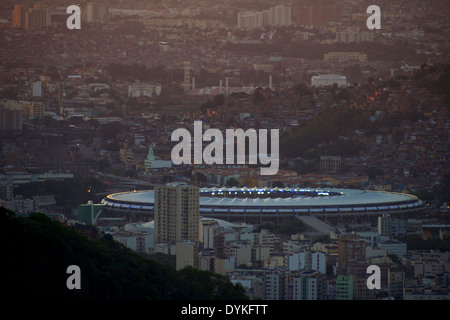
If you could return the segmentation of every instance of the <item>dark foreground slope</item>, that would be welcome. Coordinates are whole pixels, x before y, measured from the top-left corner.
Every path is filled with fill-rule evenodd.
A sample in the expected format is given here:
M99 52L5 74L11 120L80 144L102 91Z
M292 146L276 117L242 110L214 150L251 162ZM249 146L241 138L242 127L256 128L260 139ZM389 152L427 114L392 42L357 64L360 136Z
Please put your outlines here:
M2 290L9 299L141 299L172 300L192 299L214 300L247 299L242 288L234 285L225 278L219 275L190 268L177 271L151 260L146 259L126 248L110 238L99 240L91 240L42 214L32 214L28 217L18 216L0 207L0 250L2 258L0 266ZM69 265L78 265L81 271L81 289L68 290L66 283L71 274L66 273Z

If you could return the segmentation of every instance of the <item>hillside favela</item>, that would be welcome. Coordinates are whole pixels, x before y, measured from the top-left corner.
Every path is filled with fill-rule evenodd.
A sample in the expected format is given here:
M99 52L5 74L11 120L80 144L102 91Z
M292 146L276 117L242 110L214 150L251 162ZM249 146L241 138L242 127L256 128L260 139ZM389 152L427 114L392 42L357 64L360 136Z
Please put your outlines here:
M112 0L104 1L60 0L0 1L0 204L2 289L15 299L240 300L241 309L216 308L215 313L268 312L272 300L450 300L450 6L447 0ZM208 312L187 303L174 314Z

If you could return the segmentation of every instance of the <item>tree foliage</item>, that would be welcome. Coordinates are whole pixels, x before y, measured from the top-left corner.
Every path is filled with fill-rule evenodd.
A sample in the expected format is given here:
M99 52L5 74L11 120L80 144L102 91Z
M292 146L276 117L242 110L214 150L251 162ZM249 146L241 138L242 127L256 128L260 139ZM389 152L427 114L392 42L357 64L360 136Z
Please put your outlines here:
M96 198L95 193L105 192L106 186L100 181L94 178L84 178L78 177L76 178L68 179L60 181L55 180L51 180L39 182L32 182L20 185L15 189L14 193L22 195L27 198L30 198L37 195L38 196L54 195L57 204L61 206L71 206L83 203L89 200L96 201L100 201L100 198Z
M306 122L295 131L280 138L280 151L287 157L295 157L302 156L305 152L322 144L326 144L337 143L339 136L347 136L357 129L370 127L370 121L363 111L358 109L353 109L347 106L341 106L333 108L327 109L315 117ZM341 142L342 146L346 143Z
M1 245L3 260L1 265L2 287L8 294L8 299L101 299L163 300L186 299L247 299L242 287L234 285L221 275L189 268L178 271L150 259L146 259L115 241L110 237L96 240L88 239L60 223L42 214L33 213L27 217L17 215L0 207ZM81 271L81 290L69 290L66 286L66 281L70 275L66 273L69 265L78 265Z

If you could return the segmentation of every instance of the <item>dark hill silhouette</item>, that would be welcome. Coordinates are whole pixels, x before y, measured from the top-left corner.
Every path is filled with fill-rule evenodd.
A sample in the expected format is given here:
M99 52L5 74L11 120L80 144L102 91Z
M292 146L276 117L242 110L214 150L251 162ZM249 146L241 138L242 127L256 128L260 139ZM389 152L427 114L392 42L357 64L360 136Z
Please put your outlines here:
M1 266L2 288L7 293L8 299L96 299L127 299L138 300L142 299L159 300L221 300L248 299L242 287L234 285L221 275L188 267L178 271L150 259L146 259L115 241L110 236L97 240L89 239L59 222L39 213L34 213L27 216L20 216L2 207L0 211L1 242L2 262ZM66 273L68 265L78 265L81 271L81 290L68 290L66 282L71 275Z

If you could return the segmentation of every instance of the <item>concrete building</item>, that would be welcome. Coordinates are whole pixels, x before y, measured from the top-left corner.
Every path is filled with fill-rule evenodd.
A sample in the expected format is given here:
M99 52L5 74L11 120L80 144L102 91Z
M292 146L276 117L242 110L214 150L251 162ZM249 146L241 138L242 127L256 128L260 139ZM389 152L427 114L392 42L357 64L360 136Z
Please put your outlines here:
M31 31L40 31L44 29L50 25L50 12L48 8L41 4L36 4L33 6L30 4L18 4L14 6L12 14L12 23L14 27L21 28Z
M184 77L183 86L184 90L187 94L192 88L191 87L191 70L190 61L185 61L184 64Z
M311 86L318 87L331 86L336 84L339 87L346 87L347 85L347 80L346 76L336 75L319 75L317 76L312 76L311 79Z
M0 199L0 206L2 206L16 213L29 213L33 212L35 208L34 205L34 201L30 199L24 199L20 196L16 196L16 198L9 200L4 200Z
M264 287L264 300L280 300L282 297L282 278L280 273L278 272L274 272L270 273L265 273L263 277Z
M321 273L322 274L326 274L326 256L324 253L320 252L312 252L311 255L311 270L317 271Z
M287 7L283 5L278 5L273 7L269 8L269 24L273 26L290 26L292 22L291 19L292 16L291 7Z
M303 270L307 270L307 271L311 270L319 272L322 274L326 274L326 255L321 252L316 252L304 251L306 252L301 252L293 254L288 257L288 271Z
M24 28L30 31L40 31L45 29L49 24L49 10L43 6L39 4L40 5L35 5L33 8L29 8L25 15L25 24Z
M233 242L225 245L225 255L230 258L232 258L236 261L236 265L238 266L247 264L252 262L252 246L250 243L242 242Z
M56 180L60 181L73 178L74 175L71 173L43 173L37 174L39 173L31 174L33 173L15 172L7 172L4 174L0 174L0 183L7 183L16 186L32 182L39 182L51 180Z
M199 268L199 263L198 244L197 242L188 241L176 242L176 271L184 268L187 266L191 266L195 268Z
M263 26L263 14L259 13L255 11L241 11L243 12L238 12L237 19L237 28L240 29L248 29L259 28Z
M415 277L430 277L446 272L450 272L450 253L446 252L421 252L418 257L411 261Z
M374 38L374 34L371 32L366 31L358 32L353 32L344 31L340 32L336 32L336 42L342 43L357 42L355 43L364 42L372 42Z
M147 252L147 248L151 247L153 242L152 235L142 232L138 233L124 232L120 232L113 235L113 239L123 244L127 247L136 252L143 253Z
M326 291L327 285L325 276L317 272L311 271L307 272L303 272L293 279L293 300L325 300L327 297Z
M214 247L214 240L216 233L217 228L213 225L203 225L203 233L202 231L203 237L203 247L206 249L213 249Z
M390 237L391 235L391 218L390 214L383 214L383 215L378 217L378 234L382 236L385 236Z
M324 61L341 63L342 62L366 62L367 60L367 55L366 53L358 52L329 52L324 54Z
M270 247L255 245L252 248L252 260L251 258L252 263L256 263L260 265L264 263L261 263L267 261L270 259L271 255L271 249Z
M310 252L306 251L305 252L301 252L293 254L289 256L288 257L288 269L289 271L300 270L309 270L311 265L311 256Z
M407 234L407 221L402 219L391 219L391 235L392 237L403 236Z
M22 118L23 114L23 110L12 110L8 109L0 108L0 135L17 135L22 133L23 127L23 120Z
M128 97L132 98L136 98L144 96L151 97L155 94L159 96L161 93L161 85L159 84L143 83L137 83L133 84L128 85Z
M357 235L353 234L346 234L338 237L338 275L347 275L349 265L352 264L364 263L366 259L366 244L365 240Z
M249 29L260 28L266 26L290 26L292 23L292 12L291 7L287 7L283 5L277 5L266 10L260 11L244 11L238 12L237 17L237 28L242 29Z
M0 179L0 199L5 200L12 200L14 195L14 186L11 184L5 181L1 181Z
M336 281L336 300L353 300L353 276L351 275L338 275Z
M12 23L14 27L20 28L24 28L25 26L25 15L28 10L29 6L16 4L14 7L12 14Z
M391 239L383 242L379 244L379 248L386 249L388 255L393 255L397 256L399 260L407 253L407 247L406 243Z
M335 22L340 21L341 17L342 8L339 6L313 5L311 6L294 6L293 11L293 15L296 25L311 26L324 26L331 22Z
M199 242L199 187L171 184L168 185L155 187L154 225L155 231L155 244L164 243L176 243L186 241Z
M320 159L320 169L321 173L330 174L334 174L339 173L341 172L342 162L342 157L340 156L321 156ZM319 81L321 80L316 80Z
M405 271L400 268L401 267L395 266L391 266L388 270L388 292L389 296L391 296L397 299L401 298L403 294L403 290L405 279Z
M377 232L356 232L356 234L363 238L366 242L367 243L367 247L375 248L378 247L379 243L380 243L389 239L389 237L383 236L381 235Z
M418 300L416 301L431 300L433 301L438 300L450 300L450 292L448 286L444 286L436 285L433 286L429 284L428 285L410 284L409 281L405 285L403 291L403 300Z
M372 290L367 287L367 277L365 276L354 276L353 274L353 300L371 300L375 299L376 290Z
M32 85L32 93L33 97L42 97L42 82L40 81L34 81Z
M262 298L263 296L264 289L263 284L263 279L255 275L233 275L230 280L233 284L238 284L242 285L248 297L253 300L258 300Z

